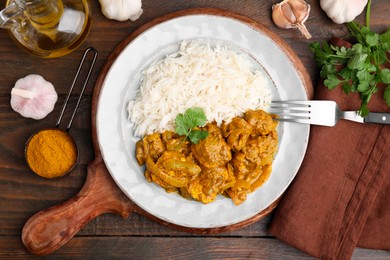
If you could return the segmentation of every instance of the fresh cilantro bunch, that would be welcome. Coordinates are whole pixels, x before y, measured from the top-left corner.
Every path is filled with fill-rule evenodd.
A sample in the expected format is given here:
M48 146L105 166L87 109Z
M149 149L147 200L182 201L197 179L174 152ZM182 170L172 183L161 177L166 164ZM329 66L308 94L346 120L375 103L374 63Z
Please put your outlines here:
M383 83L385 88L384 95L384 99L388 106L390 106L390 70L382 66L389 61L386 55L390 50L390 27L384 34L379 34L371 31L369 27L360 25L355 22L348 22L347 27L357 42L351 48L337 47L324 42L322 44L315 42L309 45L314 54L315 60L321 69L320 76L325 79L324 84L328 89L333 89L340 84L346 94L356 92L360 93L361 105L359 109L360 115L365 116L369 113L367 106L372 95L377 92L379 83ZM369 18L366 23L369 24ZM339 70L340 66L343 69Z
M209 132L196 129L196 128L204 125L207 119L205 114L201 108L191 108L186 110L184 114L178 114L175 120L176 127L176 131L179 135L183 135L187 138L189 138L192 143L197 144L201 140L207 138Z

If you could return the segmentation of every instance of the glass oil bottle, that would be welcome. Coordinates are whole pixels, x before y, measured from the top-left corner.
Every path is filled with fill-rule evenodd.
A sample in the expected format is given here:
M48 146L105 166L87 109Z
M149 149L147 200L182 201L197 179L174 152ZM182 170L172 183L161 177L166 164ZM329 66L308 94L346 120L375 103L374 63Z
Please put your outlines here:
M29 53L40 57L49 58L53 58L63 56L78 48L88 35L91 24L90 9L87 0L7 0L7 7L0 12L0 28L5 28L9 30L12 38L20 47Z

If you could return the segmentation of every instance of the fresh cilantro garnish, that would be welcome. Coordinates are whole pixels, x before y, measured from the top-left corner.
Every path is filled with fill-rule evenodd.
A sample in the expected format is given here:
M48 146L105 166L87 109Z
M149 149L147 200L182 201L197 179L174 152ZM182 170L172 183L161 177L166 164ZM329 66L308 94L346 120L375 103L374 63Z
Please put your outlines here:
M178 114L175 120L176 127L176 131L179 135L183 135L187 138L189 138L192 143L197 144L201 140L207 138L209 132L205 131L196 129L195 128L205 125L207 119L206 116L201 108L191 108L186 110L184 114Z
M314 54L315 60L321 69L320 75L324 80L324 84L327 88L333 89L340 84L346 94L358 92L361 99L361 104L359 111L362 116L366 116L369 111L367 106L370 100L372 95L378 91L378 84L383 84L385 89L383 98L390 108L390 70L382 66L389 61L387 54L390 50L390 27L384 34L379 34L371 31L369 27L369 22L370 2L369 2L366 15L366 26L362 26L355 22L346 23L348 29L357 42L351 48L337 47L324 42L322 44L315 42L309 45ZM339 67L344 69L338 70Z

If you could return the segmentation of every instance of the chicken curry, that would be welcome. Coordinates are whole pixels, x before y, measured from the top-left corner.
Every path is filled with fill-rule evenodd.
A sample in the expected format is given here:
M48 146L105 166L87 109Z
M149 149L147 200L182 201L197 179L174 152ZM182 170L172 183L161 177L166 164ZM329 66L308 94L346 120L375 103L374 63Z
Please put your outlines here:
M234 117L230 123L224 123L219 127L214 123L207 124L200 129L208 132L207 138L195 144L173 132L169 131L147 135L136 143L136 159L140 165L146 165L145 176L148 181L156 183L168 192L177 192L185 198L191 198L206 203L213 202L219 193L231 198L237 206L246 200L248 194L260 187L270 176L272 169L272 163L277 150L278 142L278 135L276 129L278 122L274 120L275 116L262 110L252 110L246 112L243 117Z

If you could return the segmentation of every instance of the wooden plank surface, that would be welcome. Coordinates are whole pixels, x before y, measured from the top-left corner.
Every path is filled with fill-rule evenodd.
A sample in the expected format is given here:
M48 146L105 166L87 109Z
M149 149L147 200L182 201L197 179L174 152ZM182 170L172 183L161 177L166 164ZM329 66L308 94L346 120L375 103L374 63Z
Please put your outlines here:
M140 26L162 15L189 8L202 7L220 8L238 13L258 21L282 37L296 52L307 68L314 85L318 82L318 70L315 66L308 44L315 40L327 40L331 36L344 36L347 30L343 25L337 25L331 22L320 9L318 1L309 1L312 6L310 16L306 24L313 37L309 42L295 30L284 30L276 28L271 20L271 5L277 1L246 0L241 2L228 0L196 0L192 1L174 0L165 1L143 0L144 14L135 22L118 22L106 19L101 13L98 0L91 0L93 27L87 39L78 50L64 57L56 59L43 59L30 56L18 48L12 41L5 30L0 31L0 182L0 259L22 259L33 256L27 252L20 239L21 230L27 219L35 213L66 200L77 193L85 181L87 164L94 159L91 136L91 112L92 86L110 53L123 39ZM227 258L280 259L311 259L308 255L295 249L272 237L267 232L267 227L272 215L256 223L238 230L217 235L198 236L168 228L137 214L131 214L126 220L110 213L96 218L88 224L67 244L48 258L67 259L84 257L91 258L131 258L135 259L168 258L187 258L204 259ZM71 130L80 148L80 163L71 174L57 180L48 180L37 177L30 172L24 160L24 143L32 133L42 128L54 126L82 53L89 45L99 50L99 59ZM9 104L11 90L16 80L32 73L40 74L53 83L60 97L53 112L45 119L37 121L23 118L12 110ZM390 1L386 0L373 1L371 26L377 31L382 32L389 24ZM361 249L357 249L354 255L355 259L390 259L390 252ZM77 96L72 95L71 105L76 103ZM69 119L70 112L66 113L64 120ZM360 16L359 21L363 22L364 17ZM0 7L4 6L3 0Z
M135 259L139 260L144 259L283 259L287 260L310 259L316 259L275 239L256 237L229 237L225 238L205 237L129 237L122 236L114 237L82 237L78 236L73 239L67 244L55 253L44 258L47 259L80 259L81 256L87 259ZM0 253L0 259L22 259L37 258L33 256L26 256L26 253L21 244L20 240L14 237L3 237L0 241L1 252ZM377 251L359 248L354 251L353 259L357 260L364 259L389 259L389 253L385 251L378 250Z

